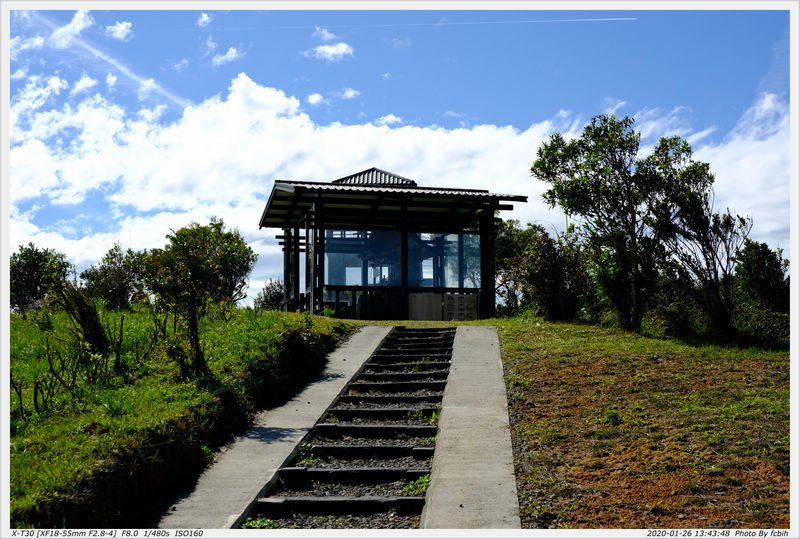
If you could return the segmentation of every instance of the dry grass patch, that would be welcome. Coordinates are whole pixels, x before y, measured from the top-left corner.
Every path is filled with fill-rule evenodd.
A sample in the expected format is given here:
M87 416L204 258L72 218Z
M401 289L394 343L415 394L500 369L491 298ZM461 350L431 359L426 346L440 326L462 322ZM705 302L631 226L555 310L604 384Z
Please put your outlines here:
M789 353L705 346L697 347L595 327L518 319L493 321L499 327L508 394L523 527L629 528L690 527L784 528L789 526Z

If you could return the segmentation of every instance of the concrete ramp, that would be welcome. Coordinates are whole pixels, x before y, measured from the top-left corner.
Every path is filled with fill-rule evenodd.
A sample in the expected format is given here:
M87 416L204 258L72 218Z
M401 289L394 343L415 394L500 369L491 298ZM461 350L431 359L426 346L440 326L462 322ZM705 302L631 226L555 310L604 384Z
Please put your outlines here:
M311 383L297 396L282 406L260 413L250 429L222 451L215 462L202 473L193 492L178 502L159 522L160 528L194 528L219 529L232 527L240 516L257 497L264 486L291 455L297 445L354 374L369 357L392 328L388 327L364 327L329 355L327 366L319 378Z
M496 328L483 326L459 326L456 333L449 377L444 393L431 475L431 482L426 495L426 502L421 521L421 528L458 528L462 529L521 528L510 435L507 402L498 338Z

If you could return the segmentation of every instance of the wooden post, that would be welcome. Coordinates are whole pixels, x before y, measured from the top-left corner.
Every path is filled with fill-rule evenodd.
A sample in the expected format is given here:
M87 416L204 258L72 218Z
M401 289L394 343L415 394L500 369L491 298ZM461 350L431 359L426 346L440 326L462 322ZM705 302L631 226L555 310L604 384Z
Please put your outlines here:
M459 288L464 288L465 272L464 247L464 231L458 233L458 242L457 246L458 254L458 284Z
M408 272L408 261L409 259L408 246L407 208L405 204L401 208L401 220L400 224L401 244L401 286L402 290L401 294L402 300L402 319L409 319L409 307Z
M287 228L284 228L283 249L284 274L283 278L284 282L283 301L282 310L289 310L290 290L289 288L291 275L291 268L293 244L291 238L291 230Z
M495 277L494 244L494 221L493 208L490 207L483 210L480 220L480 248L481 270L481 281L480 304L479 308L480 312L480 318L492 318L495 314Z
M311 311L313 308L311 302L311 298L313 287L313 260L314 238L311 220L309 214L306 214L305 221L305 225L306 251L305 256L306 260L305 267L305 289L304 310Z
M321 314L324 309L324 290L325 242L325 229L321 197L318 196L318 200L314 205L315 249L315 266L314 291L313 289L314 300L312 314Z
M294 302L293 305L295 310L299 307L300 293L300 230L298 226L293 227L293 249L292 256L293 254L292 265L293 272L292 279L292 286L293 288L292 293Z

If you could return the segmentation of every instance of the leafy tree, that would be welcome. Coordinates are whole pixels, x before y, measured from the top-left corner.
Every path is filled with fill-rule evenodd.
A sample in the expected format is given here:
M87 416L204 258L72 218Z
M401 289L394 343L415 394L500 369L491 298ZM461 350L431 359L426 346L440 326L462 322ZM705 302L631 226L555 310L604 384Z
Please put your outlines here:
M212 219L209 225L203 226L193 223L167 236L169 243L162 249L153 249L149 255L146 281L150 289L175 310L187 323L192 356L192 368L195 374L207 373L207 366L199 338L199 319L205 315L209 302L225 301L231 303L244 296L247 285L247 278L257 258L238 231L226 231L222 220Z
M57 285L66 281L69 273L75 268L66 260L66 256L51 249L39 249L32 242L25 246L20 246L18 252L11 255L10 264L10 304L13 309L22 312L45 299L46 295Z
M130 309L131 301L135 293L142 290L142 275L146 256L146 252L135 252L130 249L123 252L119 244L116 244L105 254L97 266L92 266L80 274L90 297L103 299L107 307L118 310Z
M263 289L258 294L254 301L254 308L262 310L279 310L284 297L284 284L282 280L270 280L265 282Z
M753 301L772 311L783 313L789 313L790 300L789 279L788 275L789 261L783 258L782 249L771 250L767 244L746 239L737 259L737 264L735 272L736 285L742 301Z
M707 163L694 161L689 143L677 137L661 138L652 153L644 158L638 157L640 136L633 128L634 119L603 115L595 118L585 128L580 138L568 142L558 133L551 136L538 151L531 169L533 175L551 185L543 197L552 206L559 205L570 215L580 216L586 229L596 268L596 278L616 310L624 328L638 331L645 311L655 292L659 264L670 258L681 263L686 274L697 287L707 313L725 312L728 297L724 282L731 269L723 259L733 252L747 232L747 220L728 214L714 214L710 203L713 178Z
M640 163L639 172L644 176L653 177L652 183L661 186L657 194L661 199L653 205L655 216L654 223L663 245L666 264L672 267L704 314L712 331L717 338L727 340L734 336L733 321L735 302L733 277L737 256L749 233L753 223L749 218L731 214L730 211L716 212L713 208L713 177L708 163L694 161L689 143L677 137L661 138L651 155Z
M651 178L637 173L637 154L639 150L640 135L633 130L633 119L602 115L595 118L585 127L581 138L567 142L559 132L551 136L539 149L531 170L533 175L552 186L544 194L544 199L553 207L559 204L569 216L582 216L593 251L601 254L600 279L606 293L618 312L623 328L638 330L654 277L650 271L657 257L657 245L650 230L652 210L648 203L654 189Z
M752 226L752 222L747 218L732 214L728 211L721 213L716 213L707 208L701 218L689 228L682 228L680 233L668 238L667 244L672 250L672 260L676 261L675 268L688 286L687 290L692 295L703 312L715 337L726 341L734 336L733 318L736 302L734 291L734 272L736 258Z

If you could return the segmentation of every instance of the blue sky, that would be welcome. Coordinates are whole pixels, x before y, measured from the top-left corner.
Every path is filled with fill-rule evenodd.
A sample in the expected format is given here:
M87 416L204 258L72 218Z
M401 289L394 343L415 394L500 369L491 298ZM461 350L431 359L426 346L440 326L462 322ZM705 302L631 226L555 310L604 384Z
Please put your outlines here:
M11 12L10 73L10 122L10 247L29 241L63 251L80 268L96 262L115 241L134 249L161 246L169 229L218 216L239 229L261 258L251 278L256 289L265 278L280 277L280 256L272 230L258 230L257 223L274 179L331 180L374 165L417 180L422 185L486 188L530 197L509 216L557 228L563 225L563 215L541 203L542 184L529 177L529 167L541 142L555 130L575 136L592 116L605 112L635 116L645 150L661 136L678 134L690 140L698 159L709 161L716 176L717 206L754 217L753 237L789 251L789 17L786 11L83 11Z

